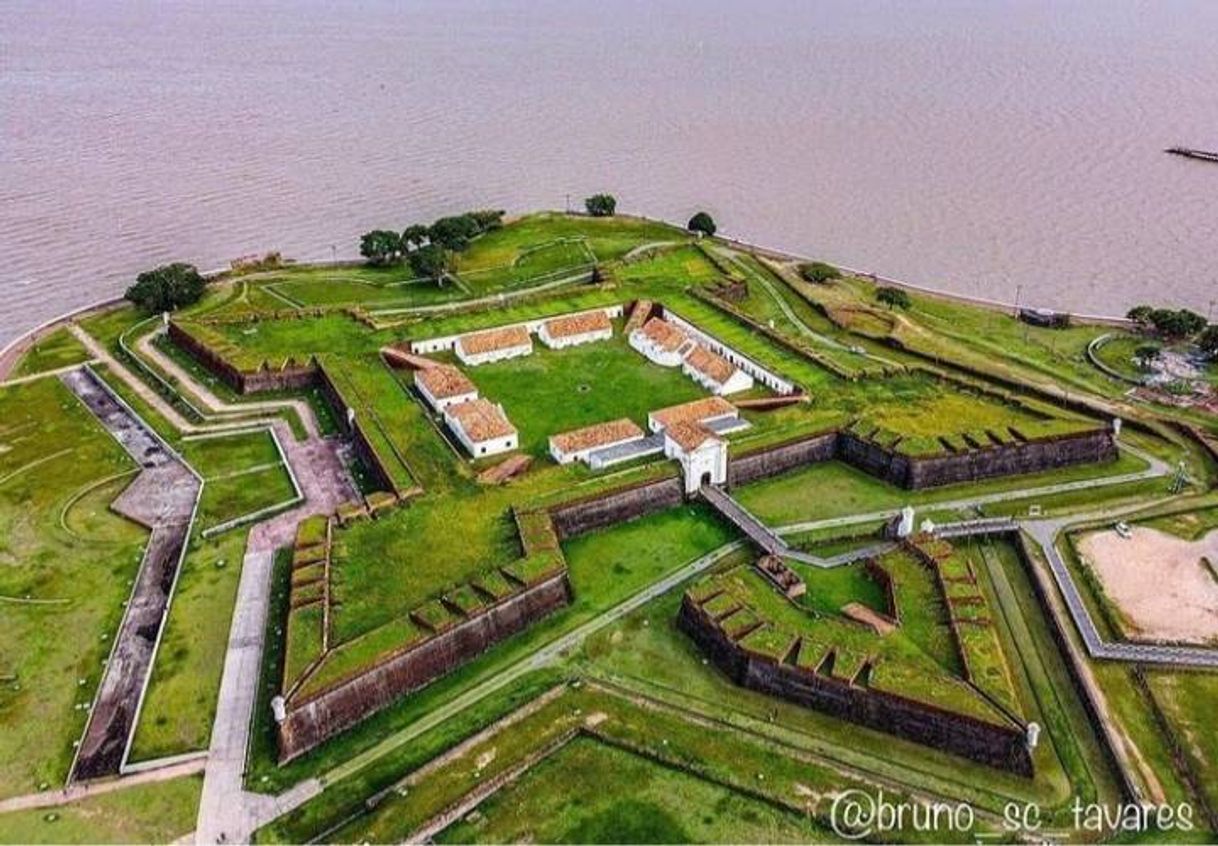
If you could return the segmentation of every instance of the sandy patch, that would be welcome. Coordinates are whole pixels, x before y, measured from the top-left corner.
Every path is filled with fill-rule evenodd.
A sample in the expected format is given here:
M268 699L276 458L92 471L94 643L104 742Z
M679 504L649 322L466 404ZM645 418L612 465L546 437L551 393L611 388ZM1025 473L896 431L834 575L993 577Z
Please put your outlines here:
M895 630L896 626L892 620L876 612L867 606L857 602L851 602L841 608L841 613L847 617L871 628L879 635L885 635Z
M1079 552L1100 580L1109 599L1116 604L1129 628L1128 635L1147 639L1199 643L1218 641L1218 581L1201 559L1218 562L1218 529L1196 541L1189 541L1151 528L1135 526L1129 539L1122 538L1113 530L1092 533L1082 537L1078 545Z
M495 760L497 754L497 750L493 748L479 755L476 760L476 770L482 770Z
M590 728L593 728L599 725L608 719L608 714L600 710L589 715L585 720L585 725Z

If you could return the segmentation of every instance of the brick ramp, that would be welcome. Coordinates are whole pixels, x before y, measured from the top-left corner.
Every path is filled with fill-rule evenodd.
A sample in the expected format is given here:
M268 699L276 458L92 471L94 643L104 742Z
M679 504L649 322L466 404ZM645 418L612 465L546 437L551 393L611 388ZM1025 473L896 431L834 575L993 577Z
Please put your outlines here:
M63 374L60 378L144 470L113 504L113 509L152 530L140 568L81 741L69 778L70 782L118 775L124 762L190 528L201 483L192 471L85 367Z

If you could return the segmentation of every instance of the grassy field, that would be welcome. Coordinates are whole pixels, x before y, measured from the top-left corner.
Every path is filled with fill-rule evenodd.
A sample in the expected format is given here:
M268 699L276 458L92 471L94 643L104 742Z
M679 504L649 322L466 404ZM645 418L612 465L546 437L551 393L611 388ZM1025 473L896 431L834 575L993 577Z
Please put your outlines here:
M1026 489L1057 483L1118 475L1143 469L1146 464L1140 459L1126 453L1115 463L1103 465L1082 465L1057 471L987 481L982 483L953 485L917 491L910 491L885 483L849 465L834 461L809 466L775 477L740 487L734 493L738 500L764 521L776 525L898 508L906 504L927 505L976 496Z
M678 370L656 366L629 347L617 326L612 340L552 351L539 343L531 356L465 369L483 396L502 404L508 417L519 430L521 449L543 458L548 458L548 438L554 434L627 416L646 429L647 412L705 396L707 392Z
M436 837L438 843L690 843L718 842L801 843L825 834L793 812L780 810L769 804L590 738L578 738L481 805L477 810Z
M0 655L0 795L27 793L64 782L76 740L84 727L85 713L78 706L92 699L141 558L147 531L108 511L108 506L131 479L136 466L81 404L56 378L0 389L0 628L5 634Z
M56 808L19 811L0 814L0 843L28 844L87 843L168 843L193 831L202 785L202 776L188 776L167 781L148 784L85 798Z
M194 536L182 567L132 745L132 762L206 749L209 743L228 640L229 628L240 575L246 540L245 531L233 531L208 541Z
M78 364L89 359L89 354L76 338L67 329L62 327L37 340L24 355L12 374L13 377L21 377Z

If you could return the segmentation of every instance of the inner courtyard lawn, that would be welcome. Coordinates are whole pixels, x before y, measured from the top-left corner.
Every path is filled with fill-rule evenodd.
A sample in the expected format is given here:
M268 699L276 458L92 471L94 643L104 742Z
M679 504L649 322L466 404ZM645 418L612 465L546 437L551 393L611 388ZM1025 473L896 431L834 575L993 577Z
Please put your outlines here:
M0 795L22 794L62 784L87 713L77 706L92 700L141 557L147 531L109 511L108 506L134 476L135 465L78 400L53 376L0 390L0 629L5 635L0 641Z
M464 369L484 396L503 405L508 418L519 429L521 449L537 456L548 456L548 437L587 425L628 417L645 429L647 412L706 396L707 392L677 368L665 368L652 363L628 346L618 323L613 339L555 351L537 343L533 355Z
M706 843L751 842L755 843L806 842L824 833L794 813L591 738L577 738L481 805L477 810L436 837L439 843Z

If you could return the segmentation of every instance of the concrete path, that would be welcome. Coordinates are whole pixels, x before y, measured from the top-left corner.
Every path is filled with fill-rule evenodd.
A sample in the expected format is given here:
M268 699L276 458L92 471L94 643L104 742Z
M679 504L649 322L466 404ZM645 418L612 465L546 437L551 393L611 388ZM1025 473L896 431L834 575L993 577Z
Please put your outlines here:
M50 377L56 377L76 370L85 364L90 365L97 363L98 359L89 359L80 363L9 379L4 381L0 381L0 389L28 383Z
M209 388L198 381L175 361L155 346L154 339L167 334L167 330L163 327L142 336L136 341L136 352L182 384L188 386L192 395L198 399L212 412L218 414L253 414L264 413L275 414L284 410L290 410L298 416L308 437L317 438L321 436L316 418L310 405L303 400L291 399L229 403L219 397Z
M170 780L196 774L203 771L205 761L201 756L188 760L180 761L152 769L145 769L140 772L111 779L84 783L76 783L62 789L7 798L0 801L0 814L15 811L54 807L70 803L94 796L102 795L142 785Z
M1089 655L1095 659L1142 663L1164 664L1183 667L1218 668L1218 648L1104 641L1070 571L1057 549L1056 540L1060 533L1070 525L1079 525L1099 520L1116 519L1122 512L1112 511L1064 520L1025 521L1022 526L1043 552L1050 566L1050 570Z

